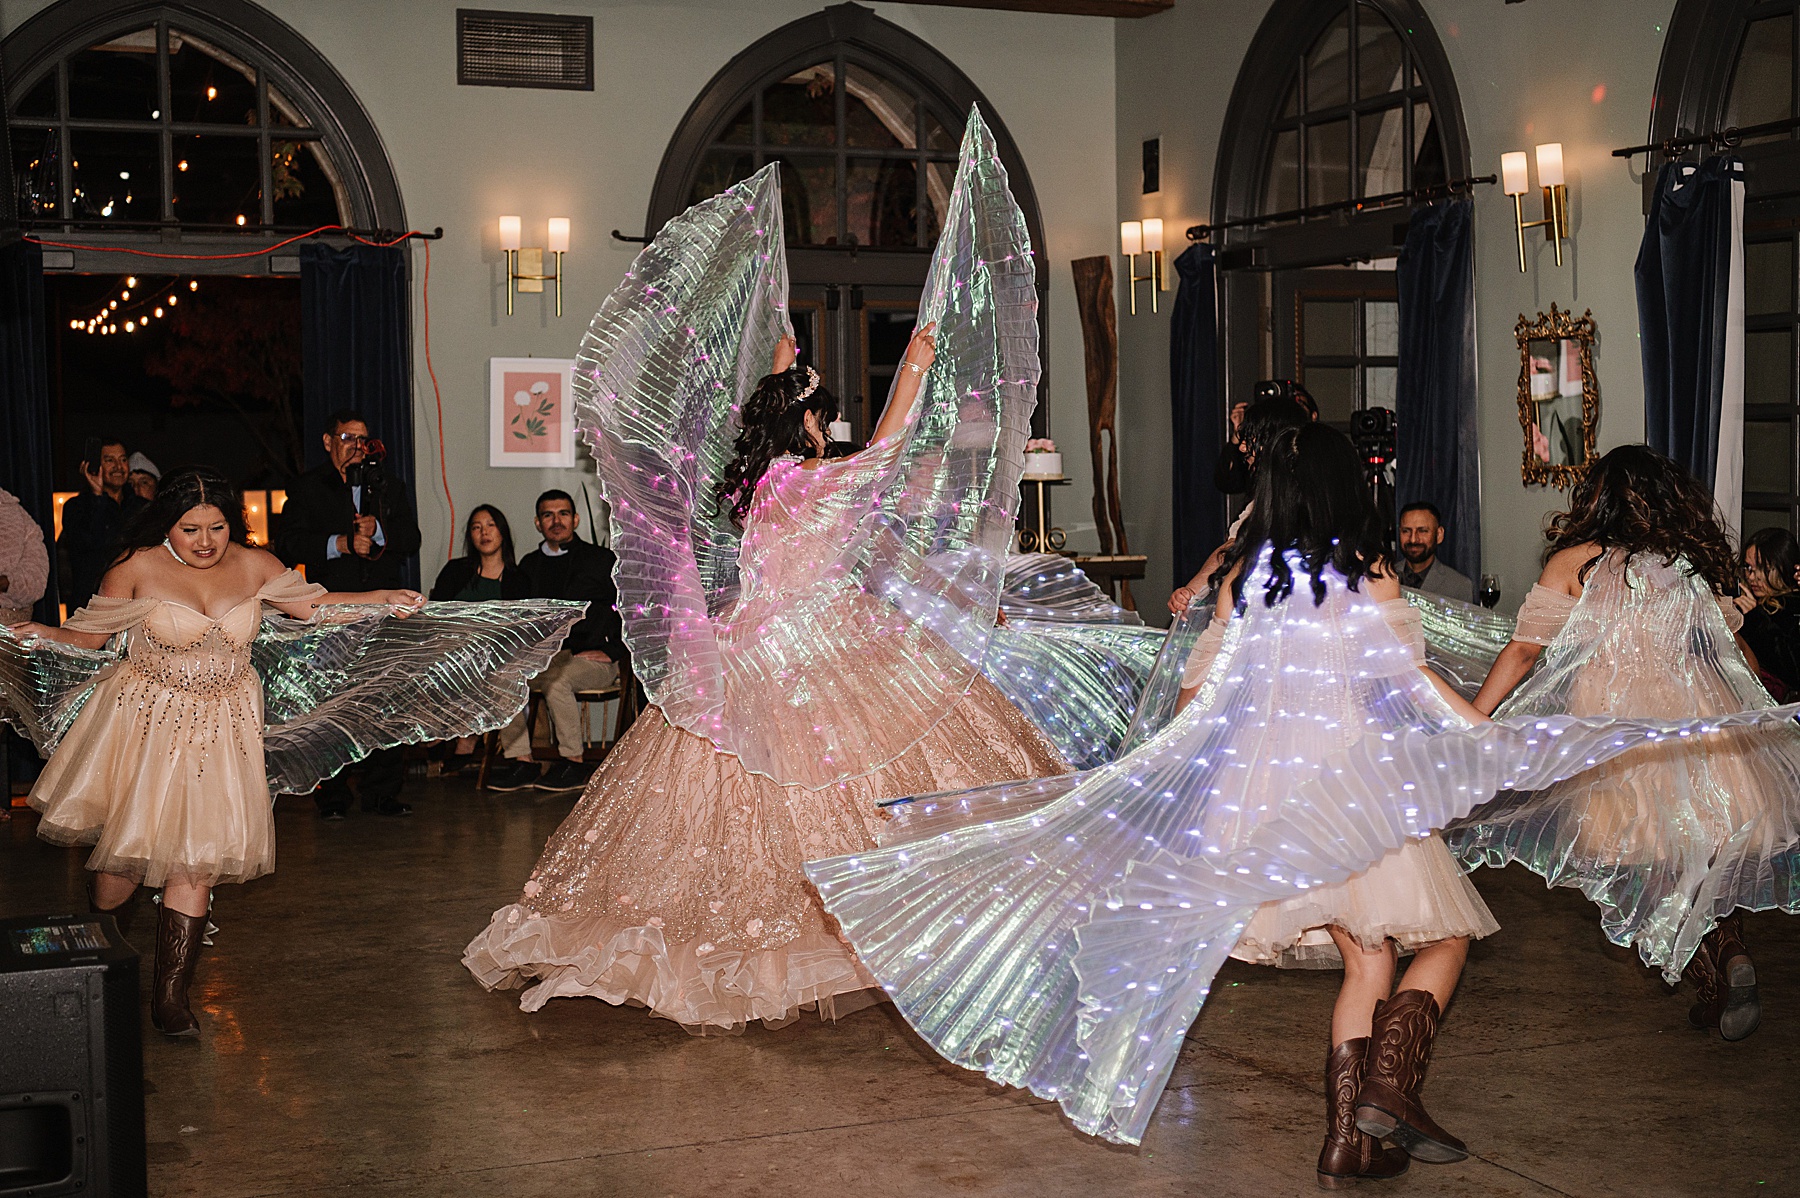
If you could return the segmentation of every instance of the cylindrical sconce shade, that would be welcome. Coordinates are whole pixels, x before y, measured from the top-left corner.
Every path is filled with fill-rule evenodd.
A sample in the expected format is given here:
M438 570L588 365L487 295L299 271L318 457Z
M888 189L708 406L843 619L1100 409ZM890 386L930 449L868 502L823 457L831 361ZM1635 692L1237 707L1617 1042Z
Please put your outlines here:
M1563 185L1565 181L1563 157L1563 147L1561 143L1547 143L1536 146L1535 151L1540 187L1554 187Z
M547 248L549 252L556 253L567 252L569 247L570 227L570 219L565 217L552 217L548 219L547 236Z
M521 218L515 215L504 215L499 218L499 236L500 248L507 251L518 250L521 246Z
M1142 239L1144 252L1159 252L1163 250L1163 220L1155 218L1142 221Z
M1523 152L1504 152L1501 159L1503 190L1506 195L1522 195L1529 189L1527 155Z
M1128 256L1144 253L1144 227L1142 222L1136 221L1121 222L1121 253Z

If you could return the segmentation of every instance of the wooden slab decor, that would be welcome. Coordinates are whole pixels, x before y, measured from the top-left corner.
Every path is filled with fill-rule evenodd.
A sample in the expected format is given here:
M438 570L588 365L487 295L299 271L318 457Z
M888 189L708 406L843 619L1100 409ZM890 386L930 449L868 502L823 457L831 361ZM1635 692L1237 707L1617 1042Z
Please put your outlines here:
M1116 439L1118 337L1111 257L1106 255L1073 260L1072 268L1083 337L1094 488L1093 508L1102 555L1130 553L1122 517Z

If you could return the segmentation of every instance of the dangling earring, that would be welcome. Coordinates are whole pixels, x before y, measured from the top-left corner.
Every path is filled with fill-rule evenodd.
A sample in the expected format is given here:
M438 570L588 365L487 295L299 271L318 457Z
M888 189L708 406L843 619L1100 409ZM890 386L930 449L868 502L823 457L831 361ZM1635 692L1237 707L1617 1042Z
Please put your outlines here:
M184 565L189 565L180 556L173 546L169 538L165 537L163 543L165 547L177 561Z

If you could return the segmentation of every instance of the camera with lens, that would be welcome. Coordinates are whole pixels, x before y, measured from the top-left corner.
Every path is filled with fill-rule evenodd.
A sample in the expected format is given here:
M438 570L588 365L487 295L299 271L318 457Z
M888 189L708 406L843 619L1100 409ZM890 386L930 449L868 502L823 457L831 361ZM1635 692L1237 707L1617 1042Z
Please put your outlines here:
M1397 423L1395 414L1390 408L1373 407L1356 411L1351 414L1350 437L1370 473L1380 472L1393 462L1397 455Z
M1315 400L1300 383L1292 379L1273 379L1259 381L1255 386L1254 397L1256 401L1275 399L1285 399L1297 404L1307 411L1314 419L1318 419L1318 409Z
M385 448L380 441L371 439L367 444L363 457L360 461L347 464L344 468L345 481L353 488L361 488L359 510L360 515L379 515L381 497L385 484L384 464L385 458Z

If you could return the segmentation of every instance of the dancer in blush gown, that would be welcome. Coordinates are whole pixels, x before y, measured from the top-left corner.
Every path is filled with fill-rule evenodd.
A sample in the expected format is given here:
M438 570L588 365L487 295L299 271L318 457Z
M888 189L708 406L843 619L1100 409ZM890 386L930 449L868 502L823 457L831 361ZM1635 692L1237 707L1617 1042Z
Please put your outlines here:
M1033 265L1024 227L984 124L972 113L957 178L913 337L870 446L847 459L822 458L837 403L812 370L792 366L778 185L773 167L679 217L647 248L595 319L578 362L579 407L611 511L621 610L635 668L653 703L602 765L534 868L518 902L502 907L466 950L463 963L489 988L523 987L527 1011L563 995L642 1005L698 1034L789 1022L808 1007L832 1017L879 996L802 875L804 860L870 847L881 824L878 800L1067 771L1053 745L978 671L994 621L1038 374Z
M441 605L433 615L416 615L423 598L414 592L327 593L247 542L241 496L226 479L202 468L168 475L147 508L126 527L122 558L105 575L98 595L59 629L25 622L0 631L0 713L51 757L29 800L42 815L38 835L58 845L92 844L90 906L128 933L140 886L162 887L152 995L152 1022L171 1037L199 1033L186 993L196 965L213 887L267 875L276 864L271 789L304 794L339 768L377 749L498 727L523 706L528 678L541 670L581 611L579 605L540 603ZM116 634L125 634L123 654L104 648ZM272 628L265 609L291 616Z
M1756 972L1745 941L1742 910L1800 911L1800 730L1788 724L1773 732L1739 732L1698 743L1647 747L1547 790L1509 792L1453 831L1452 844L1470 865L1524 864L1552 885L1577 887L1600 907L1602 929L1612 942L1634 947L1672 985L1686 972L1698 992L1689 1017L1696 1029L1716 1028L1727 1041L1750 1036L1761 1018ZM1740 569L1707 489L1674 462L1641 444L1616 448L1594 464L1551 525L1549 561L1520 611L1513 642L1502 651L1475 701L1477 708L1517 717L1616 712L1685 719L1775 706L1733 638L1742 618L1734 602Z

